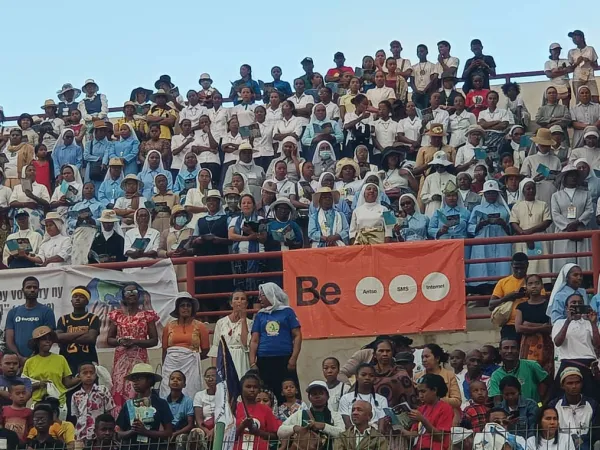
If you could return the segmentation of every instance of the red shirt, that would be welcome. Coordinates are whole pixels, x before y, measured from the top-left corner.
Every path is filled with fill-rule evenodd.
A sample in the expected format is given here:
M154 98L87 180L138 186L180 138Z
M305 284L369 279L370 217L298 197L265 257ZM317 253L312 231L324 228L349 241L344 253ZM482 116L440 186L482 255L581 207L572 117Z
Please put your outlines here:
M2 421L5 428L16 433L18 436L22 444L27 440L28 431L33 427L32 417L33 419L33 413L30 408L16 409L11 406L4 406L2 410Z
M491 91L487 89L482 89L480 90L471 90L467 95L465 101L465 105L467 109L471 112L478 118L479 113L484 110L488 108L487 99L487 94Z
M342 73L349 73L353 75L354 75L354 71L351 67L345 66L343 66L339 68L332 68L328 70L326 74L326 78L331 77L335 77L337 73L340 77Z
M436 450L448 450L450 443L450 434L454 418L454 409L447 403L440 400L434 406L428 405L420 406L418 409L436 430L444 432L443 442L437 441L433 441L430 434L425 432L423 425L419 423L413 425L413 430L418 431L421 433L414 448Z
M248 413L254 420L260 430L276 433L282 423L275 417L271 408L263 404L247 404ZM269 450L269 442L257 436L247 433L242 433L236 440L234 450L239 450L250 447L252 440L253 442L251 449L255 450ZM246 415L242 402L238 402L236 410L236 427L245 419Z
M45 185L48 190L49 195L52 196L51 176L50 165L48 161L43 162L37 161L39 160L35 160L31 162L36 167L36 182L40 184Z

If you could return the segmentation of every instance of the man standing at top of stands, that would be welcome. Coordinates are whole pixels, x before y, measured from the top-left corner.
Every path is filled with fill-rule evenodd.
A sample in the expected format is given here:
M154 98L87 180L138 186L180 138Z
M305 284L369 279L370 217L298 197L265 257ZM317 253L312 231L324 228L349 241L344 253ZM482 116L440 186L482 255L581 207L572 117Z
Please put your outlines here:
M496 65L493 57L482 53L483 45L479 39L473 39L471 42L471 50L475 56L467 60L462 76L464 82L463 91L465 95L472 89L472 78L474 74L480 75L483 80L483 89L489 89L490 87L489 81L491 76L496 76Z
M6 344L9 350L17 354L22 366L28 357L32 355L32 351L28 346L28 342L32 337L33 330L38 327L43 326L47 326L54 330L56 325L55 316L53 310L47 306L38 302L39 286L39 282L37 278L33 277L26 277L23 282L22 289L25 299L25 304L15 307L8 312L6 324Z
M305 86L305 90L312 89L312 79L314 67L313 59L310 57L305 57L301 62L305 74L297 78L299 78L304 81Z

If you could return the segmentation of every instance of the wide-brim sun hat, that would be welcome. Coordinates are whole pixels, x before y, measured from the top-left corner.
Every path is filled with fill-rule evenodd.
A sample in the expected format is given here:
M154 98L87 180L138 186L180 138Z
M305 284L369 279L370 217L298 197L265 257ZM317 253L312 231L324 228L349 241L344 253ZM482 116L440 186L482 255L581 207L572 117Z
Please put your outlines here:
M99 90L99 87L97 83L92 79L87 79L83 85L82 87L82 91L83 89L84 91L86 86L91 84L95 85L97 90Z
M184 301L189 301L192 305L192 318L199 309L199 301L195 298L188 292L179 292L176 297L174 309L170 313L170 317L178 318L179 314L178 311L180 304Z
M352 158L347 158L347 157L339 160L336 164L336 174L335 172L336 177L340 178L343 168L347 166L351 166L354 169L355 173L355 177L359 175L360 173L360 168L357 162Z
M101 216L98 220L99 222L104 223L115 223L120 221L120 220L115 211L106 209L102 211Z
M72 84L68 83L64 83L62 87L57 93L57 97L62 101L65 101L64 94L69 91L73 91L73 100L77 99L81 94L82 92L79 88L74 88Z
M245 150L250 150L254 153L260 153L260 150L258 149L253 148L253 146L246 142L241 143L238 148L238 153Z
M41 326L34 329L32 333L32 338L28 340L28 344L27 344L30 349L35 349L35 342L43 337L48 335L52 338L53 342L57 342L57 336L55 332L51 328L47 326Z
M443 137L447 135L442 124L436 123L432 123L429 130L425 134L431 137Z
M212 198L216 198L220 200L222 200L222 197L220 191L216 189L212 189L210 190L209 190L204 198L207 199Z
M154 103L156 103L156 99L157 97L162 96L166 97L167 101L171 101L173 100L173 96L169 93L165 91L162 89L158 89L157 91L150 96L150 100Z
M482 136L485 135L485 131L481 126L474 124L476 125L470 125L467 130L466 132L466 136L469 136L470 134L475 132L481 134Z
M154 379L154 383L162 381L162 376L155 373L151 365L146 363L137 363L133 368L129 374L125 376L125 380L132 381L132 378L137 375L143 375L152 376Z
M521 174L519 170L515 167L508 167L504 172L503 177L502 175L501 180L505 180L507 177L511 177L512 176L517 177L521 180L526 176L522 174Z
M44 220L41 221L41 223L44 227L48 221L52 221L53 222L57 221L61 223L64 223L63 219L59 213L57 212L49 212L46 216Z
M282 206L283 205L289 207L293 214L296 210L294 206L288 198L284 197L279 197L270 205L270 209L275 210L278 206Z
M200 83L203 81L208 81L212 83L213 81L211 77L208 73L203 73L200 75L199 82Z
M313 205L318 208L319 206L319 202L322 194L329 193L331 193L333 197L334 203L338 201L340 196L340 192L336 190L332 190L331 188L327 187L320 187L313 195L312 197Z
M270 193L277 194L277 185L273 181L267 180L265 181L264 181L261 187L261 193L264 191Z
M120 185L123 190L125 189L125 185L127 181L134 181L138 183L138 190L142 190L144 186L144 183L134 174L129 174L121 181L121 185Z
M536 135L530 140L536 144L550 146L557 144L556 143L553 138L550 130L546 128L538 128Z
M130 101L134 102L135 100L136 102L137 93L139 92L143 92L146 94L146 98L149 99L153 92L152 90L143 88L144 87L138 87L134 89L133 89L130 95Z

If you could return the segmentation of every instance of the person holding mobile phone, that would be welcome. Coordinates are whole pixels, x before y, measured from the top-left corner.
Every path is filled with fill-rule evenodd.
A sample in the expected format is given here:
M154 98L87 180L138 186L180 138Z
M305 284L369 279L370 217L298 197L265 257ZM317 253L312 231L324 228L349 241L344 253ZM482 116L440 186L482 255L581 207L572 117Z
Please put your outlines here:
M590 367L592 363L596 361L596 348L600 347L600 335L597 323L598 316L596 312L586 305L581 295L574 293L567 298L565 313L567 318L558 320L553 324L552 337L559 353L561 362L554 388L555 392L560 395L563 391L559 378L566 368L575 367L579 369L583 378L583 394L593 398L597 401L600 400L600 394Z

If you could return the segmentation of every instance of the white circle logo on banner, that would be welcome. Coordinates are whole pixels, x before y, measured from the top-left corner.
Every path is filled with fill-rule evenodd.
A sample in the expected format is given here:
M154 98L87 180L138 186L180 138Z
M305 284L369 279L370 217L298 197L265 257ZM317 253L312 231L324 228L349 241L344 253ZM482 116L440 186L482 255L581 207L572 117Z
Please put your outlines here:
M356 297L360 303L366 306L372 306L377 304L383 298L384 290L383 283L378 279L374 277L365 277L358 282L355 289Z
M409 303L414 299L417 293L417 283L410 275L398 275L389 283L389 294L393 301L400 304Z
M450 284L449 280L445 274L438 272L433 272L426 276L422 283L422 290L423 294L428 300L433 301L439 301L445 298L448 294L450 290Z

